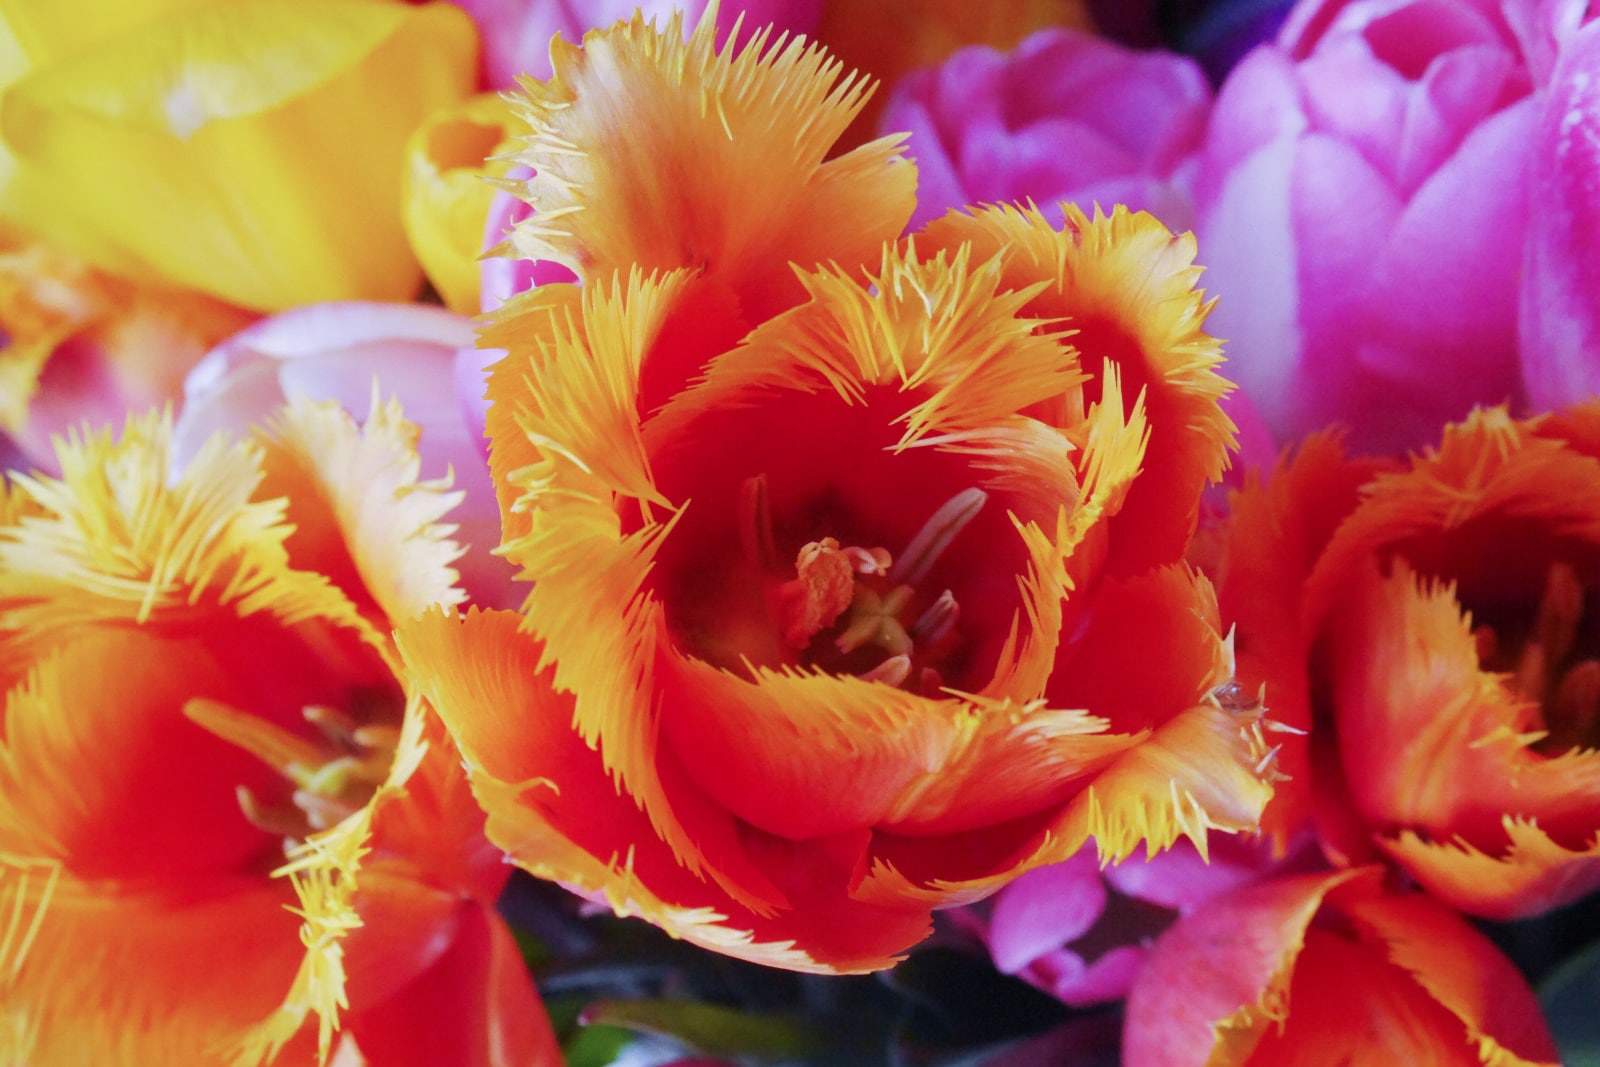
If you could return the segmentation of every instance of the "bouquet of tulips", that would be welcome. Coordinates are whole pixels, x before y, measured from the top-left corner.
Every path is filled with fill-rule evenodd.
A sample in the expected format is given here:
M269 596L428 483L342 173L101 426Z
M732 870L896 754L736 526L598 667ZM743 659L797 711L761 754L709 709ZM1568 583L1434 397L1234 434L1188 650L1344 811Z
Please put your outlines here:
M579 1067L714 1064L940 1067L1600 1064L1600 5L1589 0L644 0L0 0L0 1067Z

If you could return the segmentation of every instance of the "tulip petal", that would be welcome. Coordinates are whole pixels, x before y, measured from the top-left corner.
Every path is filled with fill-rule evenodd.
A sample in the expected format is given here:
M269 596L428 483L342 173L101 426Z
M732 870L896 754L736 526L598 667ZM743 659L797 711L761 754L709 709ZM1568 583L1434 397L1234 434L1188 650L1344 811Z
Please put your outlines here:
M398 640L418 682L460 743L475 793L489 815L488 835L528 871L605 898L620 915L641 915L681 937L723 953L791 969L842 972L878 969L927 933L926 908L886 908L853 902L844 893L858 850L842 839L833 851L821 842L807 842L803 849L745 830L741 842L785 894L805 898L805 909L750 912L710 880L694 876L673 855L632 800L617 791L596 753L570 728L571 698L549 687L549 672L539 670L539 644L519 629L517 614L472 612L456 619L432 613L401 628Z
M369 417L360 427L336 402L297 401L285 407L264 431L265 464L264 493L288 499L287 518L296 528L285 544L292 565L330 577L354 603L377 611L379 624L409 618L434 605L454 605L465 599L453 563L463 551L448 535L455 529L441 522L463 497L439 482L419 480L418 427L404 419L398 402L380 403L374 390Z
M737 293L746 322L756 322L800 298L788 263L812 266L829 260L851 268L875 259L884 241L896 237L915 206L915 167L899 158L899 138L885 138L826 161L823 157L867 100L867 81L845 74L842 65L802 39L773 41L761 30L746 45L717 48L715 20L703 18L685 43L681 13L658 29L637 14L632 21L587 35L581 50L558 39L551 48L555 75L546 83L525 82L517 107L532 131L518 160L534 170L526 196L538 210L513 233L512 243L523 258L562 262L585 278L604 278L635 266L646 271L696 267ZM750 187L765 190L759 198L742 195Z
M1024 874L996 897L990 917L987 942L996 967L1004 973L1014 974L1040 956L1082 937L1100 918L1107 899L1107 890L1094 855L1084 852L1063 863L1040 868Z
M434 287L451 310L470 315L480 310L480 265L478 261L494 189L487 178L504 174L510 164L490 160L508 149L516 128L507 102L498 94L481 94L456 107L435 113L419 125L408 141L402 215L409 243Z
M1522 380L1534 411L1577 401L1600 392L1600 299L1600 212L1600 117L1600 23L1590 23L1566 44L1536 126L1529 192L1528 232L1522 267L1518 338L1522 356Z
M1270 1024L1289 1018L1291 982L1312 920L1331 890L1361 875L1356 872L1300 876L1248 887L1210 902L1160 937L1129 997L1124 1038L1124 1062L1139 1067L1176 1067L1183 1064L1242 1063Z
M1310 731L1312 715L1307 669L1311 640L1300 619L1301 589L1334 530L1357 503L1359 488L1384 466L1378 461L1347 458L1340 435L1324 432L1306 438L1292 456L1286 456L1268 478L1253 478L1233 497L1219 594L1223 616L1235 621L1239 682L1251 693L1263 686L1273 719L1297 730ZM1281 784L1262 822L1280 848L1309 815L1311 772L1308 741L1302 735L1281 735L1280 767L1291 779Z
M1383 942L1390 962L1409 973L1431 998L1460 1020L1483 1063L1526 1064L1553 1064L1559 1058L1536 999L1516 967L1473 927L1429 898L1419 895L1364 895L1340 903L1340 911Z
M6 1003L6 1025L0 1028L0 1056L13 1063L179 1063L201 1067L223 1067L231 1062L231 1046L236 1036L266 1014L290 983L300 951L287 887L258 878L191 884L183 893L130 889L108 893L104 883L28 867L0 857L0 902L8 916L19 903L22 917L37 916L37 927L23 926L25 951L17 955L13 939L0 938L0 994ZM305 1063L314 1050L297 1043L288 1053Z
M1503 830L1509 845L1492 855L1463 840L1433 842L1411 830L1379 838L1377 844L1433 896L1467 913L1497 920L1512 920L1539 915L1585 897L1600 888L1600 830L1586 848L1574 849L1561 846L1534 823L1506 817Z
M19 159L19 178L34 201L18 204L18 185L7 191L8 206L49 237L95 237L78 252L108 268L134 276L147 273L251 307L272 308L349 297L401 299L411 296L419 276L399 225L401 165L405 139L424 114L466 93L474 56L471 20L449 5L387 5L331 2L306 7L276 0L205 6L157 19L37 70L9 88L0 111L0 134ZM369 89L376 77L390 89L378 96ZM106 160L113 161L118 180L106 182Z
M1222 360L1220 344L1202 330L1210 307L1197 286L1193 235L1175 236L1152 216L1119 210L1092 218L1067 205L1065 228L1054 230L1037 210L986 207L968 215L953 213L929 225L918 238L925 250L951 249L970 241L975 260L1000 255L1005 285L1034 295L1024 312L1047 319L1065 319L1089 380L1086 398L1095 399L1113 366L1119 370L1125 395L1143 398L1150 425L1150 440L1142 472L1113 524L1111 572L1127 574L1180 558L1197 521L1200 490L1221 478L1234 443L1234 427L1218 404L1230 385L1215 372ZM1046 285L1036 296L1030 287Z
M374 1067L422 1067L559 1067L563 1059L520 952L505 922L482 904L458 905L454 929L448 934L448 948L431 967L382 1004L365 1009L353 1018L351 1029L366 1063Z

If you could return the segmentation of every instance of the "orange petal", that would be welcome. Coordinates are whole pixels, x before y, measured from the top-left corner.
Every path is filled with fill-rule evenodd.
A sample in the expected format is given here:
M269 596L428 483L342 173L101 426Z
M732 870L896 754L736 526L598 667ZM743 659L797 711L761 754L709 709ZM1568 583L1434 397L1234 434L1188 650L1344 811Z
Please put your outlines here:
M228 701L240 695L226 669L198 641L163 640L143 630L87 630L35 665L24 681L5 694L5 735L0 747L0 852L55 860L82 878L160 879L177 882L214 873L246 870L270 860L276 842L244 820L234 796L238 784L263 788L274 777L252 757L212 736L183 716L183 703L198 695Z
M1358 489L1384 466L1380 461L1347 458L1339 434L1328 432L1307 437L1292 456L1286 456L1265 481L1253 476L1232 498L1227 528L1225 559L1217 585L1223 617L1234 623L1240 683L1251 693L1263 686L1273 719L1298 730L1310 731L1312 715L1309 688L1310 634L1301 622L1302 586L1337 525L1358 504ZM1283 745L1279 767L1290 779L1282 784L1263 818L1263 829L1282 846L1309 815L1312 774L1308 738L1287 733L1278 739Z
M1097 211L1092 219L1066 204L1064 229L1054 230L1039 210L1001 206L950 214L929 224L916 240L927 249L951 249L970 241L975 258L1003 255L1005 286L1021 290L1044 283L1025 310L1029 314L1066 323L1090 381L1085 388L1086 401L1094 401L1110 366L1119 367L1127 395L1143 399L1150 421L1150 442L1143 469L1116 523L1110 566L1123 575L1181 558L1196 524L1201 490L1222 477L1236 430L1218 403L1232 386L1215 372L1222 361L1221 344L1202 330L1210 307L1199 288L1193 235L1175 236L1152 216L1118 207L1108 218Z
M1521 973L1476 929L1428 897L1418 894L1352 894L1350 900L1336 893L1338 910L1385 944L1388 960L1411 976L1433 1000L1461 1022L1482 1063L1498 1064L1554 1064L1559 1059L1538 1003ZM1333 988L1348 988L1353 984L1348 977L1340 977Z
M1378 838L1378 845L1432 895L1470 914L1498 920L1511 920L1535 916L1581 899L1600 888L1600 831L1586 848L1570 849L1558 844L1535 823L1507 817L1504 821L1505 844L1490 854L1461 839L1432 842L1412 831Z
M1460 835L1479 849L1499 854L1508 843L1502 824L1507 816L1538 820L1568 845L1525 852L1516 866L1528 866L1536 855L1559 860L1557 867L1582 858L1567 849L1585 846L1600 828L1600 754L1576 752L1548 759L1526 747L1533 737L1523 733L1527 709L1498 676L1480 671L1471 622L1456 603L1451 586L1417 578L1405 563L1397 561L1387 579L1368 573L1334 622L1331 644L1338 736L1352 799L1369 826L1413 828L1442 841ZM1504 893L1485 883L1486 894ZM1420 854L1438 856L1441 851L1424 849Z
M6 1008L5 1025L0 1025L0 1060L21 1064L114 1063L193 1064L197 1067L223 1067L252 1025L268 1013L292 980L300 953L287 886L264 878L200 881L161 890L118 889L59 873L52 881L45 870L0 857L0 910L9 917L20 902L22 939L0 933L0 996ZM293 1050L304 1062L310 1051L298 1045Z
M1093 838L1103 862L1121 862L1143 845L1151 856L1186 836L1204 857L1208 831L1237 832L1253 830L1271 794L1272 761L1260 734L1259 711L1240 713L1207 703L1180 713L1120 753L1056 810L961 834L914 838L881 834L875 839L872 867L855 893L860 899L885 904L910 901L950 904L981 898L1030 868L1067 859Z
M516 105L531 130L518 159L536 172L524 195L538 210L511 237L522 257L560 261L590 280L637 265L647 271L695 267L736 293L747 322L758 322L801 297L788 266L837 262L849 269L875 259L882 244L898 235L914 208L915 168L899 156L900 137L886 138L825 161L831 147L862 106L871 88L814 45L757 32L743 44L717 48L714 11L685 39L681 14L659 29L641 16L586 35L581 49L559 39L552 44L553 77L546 83L524 82Z
M1348 582L1373 552L1397 549L1422 573L1453 577L1461 583L1463 598L1478 601L1515 598L1542 586L1549 560L1561 542L1600 545L1600 461L1553 439L1536 435L1538 424L1513 421L1503 408L1479 409L1462 422L1446 427L1440 446L1413 458L1408 468L1380 475L1369 484L1362 504L1339 526L1306 586L1306 614L1316 624L1341 597ZM1501 550L1509 537L1519 548L1514 553Z
M420 685L458 740L478 799L489 813L488 836L531 872L603 897L621 914L639 914L677 935L723 953L787 968L820 971L861 971L883 967L928 932L926 908L881 908L851 902L845 891L861 848L841 839L831 851L822 841L796 846L747 831L709 857L720 864L739 858L728 848L737 845L750 869L769 872L776 891L804 906L767 908L760 915L736 901L713 880L696 876L679 863L633 802L616 791L597 754L571 728L570 699L549 688L549 675L538 670L539 644L518 629L516 614L473 612L456 620L431 614L402 628L398 642Z

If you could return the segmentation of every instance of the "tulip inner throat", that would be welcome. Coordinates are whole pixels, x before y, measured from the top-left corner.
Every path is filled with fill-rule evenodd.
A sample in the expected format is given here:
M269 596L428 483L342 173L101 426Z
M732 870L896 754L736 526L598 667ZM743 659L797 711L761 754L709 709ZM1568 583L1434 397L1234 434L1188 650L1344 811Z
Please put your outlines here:
M1485 669L1505 674L1512 689L1539 706L1546 735L1535 747L1549 755L1600 744L1600 606L1594 589L1586 589L1573 566L1559 561L1551 565L1531 619L1479 624L1474 629L1480 663Z
M740 532L745 554L768 578L767 611L784 644L805 664L931 695L938 694L945 684L939 666L959 643L960 606L950 588L931 593L926 580L941 557L983 507L988 496L976 487L958 492L937 509L896 556L883 547L846 546L830 535L805 543L787 566L776 548L765 475L746 480L740 493Z
M248 752L278 773L284 783L279 795L265 799L243 784L236 788L236 799L245 818L259 829L283 839L286 850L315 832L330 828L364 806L387 776L399 738L398 714L356 716L325 705L309 705L302 710L303 717L317 731L314 739L297 734L254 714L217 701L196 698L185 705L184 715L216 736Z

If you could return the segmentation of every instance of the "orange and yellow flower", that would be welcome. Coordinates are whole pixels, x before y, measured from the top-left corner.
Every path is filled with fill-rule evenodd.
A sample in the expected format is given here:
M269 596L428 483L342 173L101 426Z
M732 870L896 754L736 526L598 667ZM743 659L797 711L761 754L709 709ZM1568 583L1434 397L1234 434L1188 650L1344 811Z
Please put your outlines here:
M1482 410L1446 429L1440 445L1400 465L1348 460L1334 438L1313 438L1267 484L1247 488L1236 503L1223 603L1238 603L1241 667L1267 683L1276 708L1296 708L1313 727L1305 811L1314 807L1329 855L1343 862L1388 858L1431 893L1467 912L1493 918L1524 917L1576 899L1600 886L1600 555L1600 404L1518 422L1499 409Z
M401 674L388 634L390 622L460 598L450 563L459 551L440 524L456 497L443 484L418 482L414 431L393 405L379 406L362 426L329 403L289 405L250 443L215 438L180 472L173 471L168 419L156 414L130 419L122 435L77 433L59 444L60 477L16 476L0 508L0 914L0 1063L304 1063L329 1045L338 1020L369 1063L487 1063L484 1048L510 1049L513 1063L556 1062L550 1032L509 933L492 910L506 871L487 843L452 747Z
M1451 911L1423 895L1386 890L1378 870L1366 869L1280 878L1217 897L1177 923L1158 940L1129 997L1124 1029L1123 1062L1130 1067L1201 1067L1208 1064L1274 1067L1309 1063L1521 1066L1558 1063L1558 1056L1531 990L1516 969L1484 936Z
M1202 487L1224 467L1230 434L1190 241L1144 215L1068 216L1062 231L1033 211L997 209L943 219L913 241L895 241L910 211L915 172L892 138L826 158L865 96L821 50L798 43L716 51L709 16L686 42L676 21L659 31L639 19L555 50L553 80L526 86L527 162L539 211L512 238L526 255L572 266L582 285L546 285L507 303L482 340L511 353L491 372L489 428L508 556L533 584L521 611L426 616L397 635L406 664L458 743L493 839L520 864L718 951L795 969L854 972L886 966L928 931L931 909L978 898L1027 868L1067 857L1093 839L1108 858L1255 825L1274 776L1261 708L1238 691L1210 585L1181 562Z

